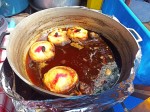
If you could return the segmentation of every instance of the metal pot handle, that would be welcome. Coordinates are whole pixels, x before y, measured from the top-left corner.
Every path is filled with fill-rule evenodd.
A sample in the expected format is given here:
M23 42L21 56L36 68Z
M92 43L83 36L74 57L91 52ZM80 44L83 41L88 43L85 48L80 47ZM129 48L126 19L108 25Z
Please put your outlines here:
M3 40L5 36L11 34L8 32L3 32L0 36L0 49L6 50L6 48L2 46Z
M138 43L142 41L142 39L140 35L132 28L127 28L128 30L133 36Z

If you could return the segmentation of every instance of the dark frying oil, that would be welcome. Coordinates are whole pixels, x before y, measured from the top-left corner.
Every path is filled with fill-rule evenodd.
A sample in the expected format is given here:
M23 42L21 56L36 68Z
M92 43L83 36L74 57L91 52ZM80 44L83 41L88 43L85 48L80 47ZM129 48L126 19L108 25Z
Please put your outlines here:
M46 66L40 70L39 69L38 64L37 64L30 59L29 55L27 55L26 65L26 69L29 76L29 77L34 84L43 88L45 88L42 82L42 78L44 73L48 72L52 67L59 66L67 66L73 68L77 73L79 77L79 81L83 82L90 86L92 88L94 82L92 81L95 79L96 79L101 69L101 67L109 62L113 62L114 61L114 57L112 52L110 48L101 37L97 38L90 38L81 44L83 47L84 48L79 50L79 49L68 44L64 46L55 46L55 56L52 60L45 62Z

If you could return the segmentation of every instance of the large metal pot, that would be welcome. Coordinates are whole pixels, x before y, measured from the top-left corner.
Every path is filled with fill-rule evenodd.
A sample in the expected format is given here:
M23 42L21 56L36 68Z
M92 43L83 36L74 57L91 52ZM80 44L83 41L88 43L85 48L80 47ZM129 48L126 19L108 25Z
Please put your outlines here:
M54 7L58 7L69 6L79 6L80 2L80 0L30 0L30 5L35 9L40 10Z
M43 10L33 14L21 21L16 27L11 34L10 37L9 43L7 47L7 57L10 64L12 68L19 77L25 82L32 87L43 93L46 93L53 96L68 97L67 95L62 95L50 92L34 85L30 80L26 72L25 67L25 60L28 50L30 47L36 40L35 36L40 32L44 30L52 27L63 26L75 25L79 25L89 30L95 31L95 32L103 34L115 47L117 50L119 54L118 59L120 61L121 65L121 73L120 71L121 76L118 82L118 83L122 81L127 79L130 75L131 69L134 65L134 60L138 50L138 44L135 40L130 32L122 25L110 17L107 16L101 13L93 11L89 9L76 7L67 7L63 8L55 8Z

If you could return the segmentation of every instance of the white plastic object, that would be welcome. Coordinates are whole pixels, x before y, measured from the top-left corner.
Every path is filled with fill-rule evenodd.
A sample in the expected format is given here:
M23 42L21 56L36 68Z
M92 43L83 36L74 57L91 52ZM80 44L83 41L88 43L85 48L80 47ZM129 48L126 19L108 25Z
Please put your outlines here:
M140 35L132 28L127 28L128 30L133 36L138 43L142 41L142 39Z

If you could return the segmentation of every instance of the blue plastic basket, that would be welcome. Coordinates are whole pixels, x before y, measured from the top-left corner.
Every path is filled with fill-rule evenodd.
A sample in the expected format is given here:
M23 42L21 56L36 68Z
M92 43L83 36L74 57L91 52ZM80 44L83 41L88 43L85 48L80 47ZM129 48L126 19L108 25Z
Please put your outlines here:
M143 40L140 44L142 51L142 58L141 63L136 75L134 82L134 84L139 84L150 85L150 72L149 74L150 66L150 32L143 24L135 15L130 9L124 2L124 0L104 0L102 8L102 12L105 14L117 17L118 20L124 25L129 28L132 28L136 30L142 38Z
M124 0L104 0L102 8L102 12L105 14L112 16L114 16L124 25L129 28L132 28L136 30L142 38L143 40L140 44L142 52L142 58L139 69L138 70L136 74L135 81L134 79L134 84L137 84L150 85L150 72L149 74L150 66L150 32L143 24L135 15L130 9L124 2ZM141 99L130 96L124 101L126 108L130 109L129 110L133 108L142 102L143 100ZM118 104L113 107L114 111L115 112L124 112L123 107L122 108L121 104Z

